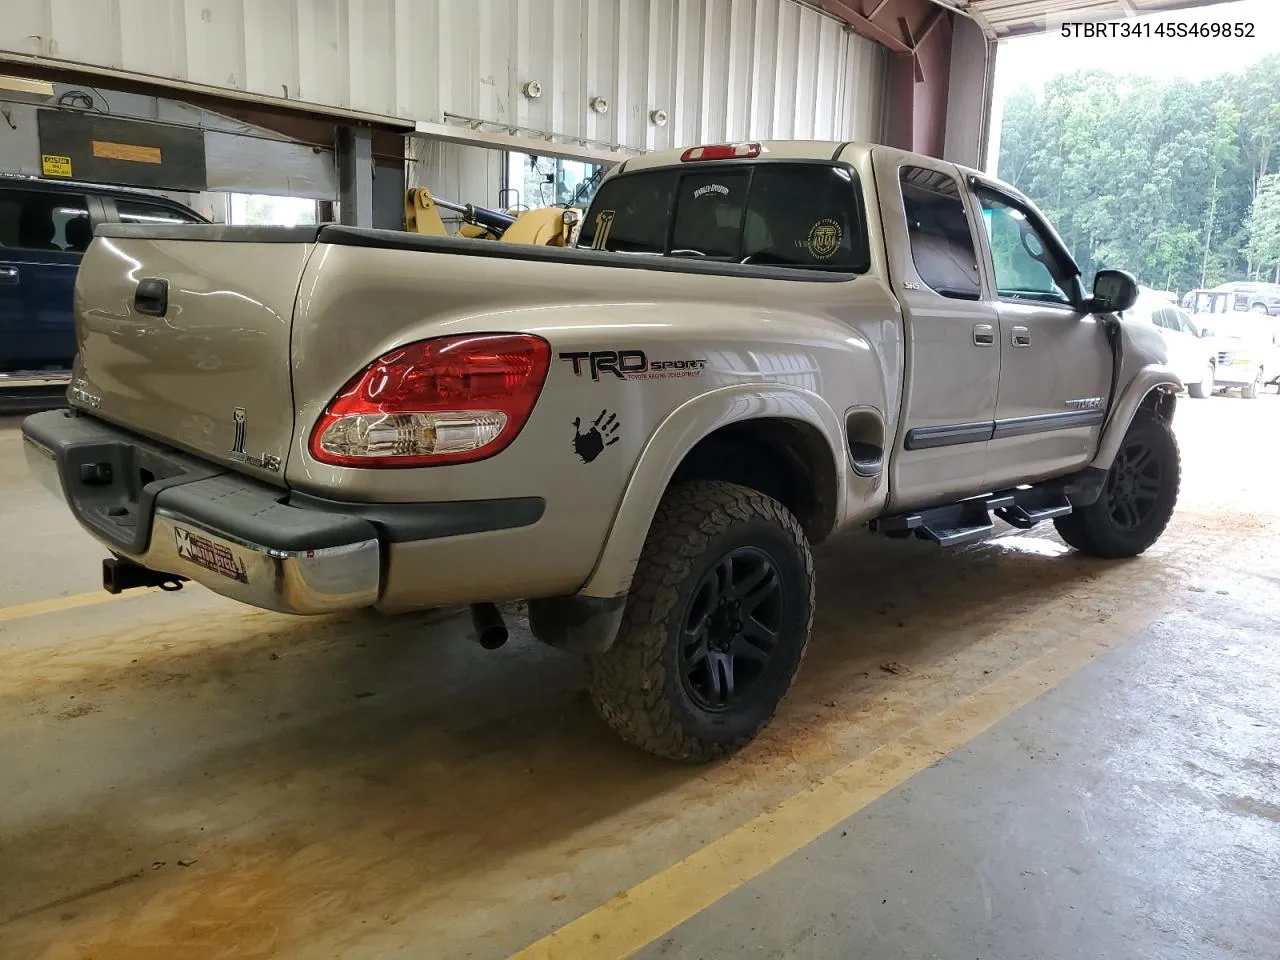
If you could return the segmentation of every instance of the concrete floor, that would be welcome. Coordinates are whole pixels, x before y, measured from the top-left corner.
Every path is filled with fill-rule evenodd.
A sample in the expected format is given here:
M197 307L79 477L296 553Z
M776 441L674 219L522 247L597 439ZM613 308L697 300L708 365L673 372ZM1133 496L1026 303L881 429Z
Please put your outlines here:
M99 550L52 499L25 480L13 424L0 426L0 489L10 533L0 581L0 958L428 958L528 956L979 958L1280 957L1280 729L1274 716L1280 695L1280 511L1273 499L1280 397L1249 401L1227 398L1179 403L1185 491L1171 531L1145 558L1120 564L1084 561L1042 529L955 552L857 535L821 548L818 622L802 676L771 728L738 759L706 769L675 768L622 747L592 716L578 663L519 635L500 652L480 651L459 618L349 616L304 621L239 607L198 589L97 602Z

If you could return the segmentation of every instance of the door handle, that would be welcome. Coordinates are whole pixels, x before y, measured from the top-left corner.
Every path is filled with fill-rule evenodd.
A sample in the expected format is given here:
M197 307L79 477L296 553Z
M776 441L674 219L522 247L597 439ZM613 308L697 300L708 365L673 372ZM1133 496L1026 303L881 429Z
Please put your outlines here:
M0 285L13 285L18 283L20 279L20 273L17 267L9 266L0 266Z
M157 317L163 317L167 311L168 282L164 279L154 278L147 278L138 282L135 289L134 304L135 311L140 314Z
M976 324L973 329L973 339L975 344L979 346L992 346L995 342L994 325L982 323L984 324Z
M1012 329L1011 342L1014 347L1029 347L1031 344L1031 333L1029 328L1025 326L1014 326Z

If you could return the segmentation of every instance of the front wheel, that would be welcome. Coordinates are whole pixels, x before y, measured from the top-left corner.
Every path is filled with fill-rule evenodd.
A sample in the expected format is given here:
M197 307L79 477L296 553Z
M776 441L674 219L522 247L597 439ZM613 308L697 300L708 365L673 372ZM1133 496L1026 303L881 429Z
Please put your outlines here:
M1260 368L1253 381L1249 384L1242 388L1241 394L1243 399L1256 399L1261 392L1265 381L1265 374Z
M663 498L644 545L616 639L607 652L593 656L589 663L591 697L601 717L627 741L661 757L698 764L727 755L749 742L768 723L791 684L803 656L811 629L814 605L814 571L808 541L796 518L780 503L752 489L722 482L696 481L673 486Z
M1101 496L1092 504L1077 508L1070 514L1054 521L1059 534L1067 544L1091 556L1110 558L1132 557L1143 553L1162 535L1172 515L1180 485L1180 459L1176 441L1169 424L1142 410L1135 418L1108 473Z
M1204 370L1201 381L1196 383L1192 383L1188 385L1188 393L1190 397L1198 399L1208 398L1212 395L1214 387L1215 369L1211 363Z

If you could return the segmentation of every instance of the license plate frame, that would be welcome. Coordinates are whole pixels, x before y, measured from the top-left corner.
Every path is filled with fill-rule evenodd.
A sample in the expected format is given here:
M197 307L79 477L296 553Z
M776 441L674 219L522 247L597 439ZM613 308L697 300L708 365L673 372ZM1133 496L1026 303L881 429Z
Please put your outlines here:
M237 557L232 549L211 539L207 536L174 524L174 531L176 552L179 558L229 579L241 583L248 584L247 570L243 561Z

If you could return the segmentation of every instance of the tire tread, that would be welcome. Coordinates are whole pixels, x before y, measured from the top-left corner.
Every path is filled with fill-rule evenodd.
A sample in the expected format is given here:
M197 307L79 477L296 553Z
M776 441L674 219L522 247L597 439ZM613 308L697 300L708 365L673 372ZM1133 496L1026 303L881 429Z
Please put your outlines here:
M1172 515L1172 508L1145 543L1134 544L1117 537L1105 507L1103 494L1095 503L1075 510L1066 516L1054 520L1055 527L1066 544L1087 555L1107 559L1117 559L1135 556L1141 553L1162 536ZM1125 436L1137 429L1154 428L1164 433L1168 441L1168 450L1171 454L1172 502L1176 504L1181 482L1181 467L1179 450L1170 423L1144 410L1136 415Z
M706 763L739 750L772 719L778 703L774 703L760 724L747 735L723 742L699 737L682 725L666 695L666 666L664 662L669 617L675 612L681 588L714 538L741 523L763 520L779 527L794 541L803 558L808 590L808 611L800 653L782 691L789 691L803 659L813 621L815 584L813 562L806 535L795 517L781 503L753 489L720 481L693 481L672 486L664 495L644 545L631 586L619 632L610 649L589 659L590 696L599 715L627 742L659 756L688 763Z

